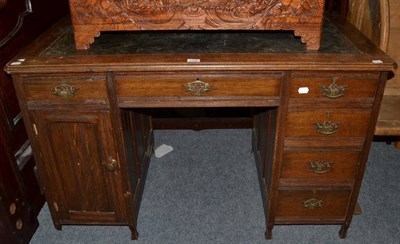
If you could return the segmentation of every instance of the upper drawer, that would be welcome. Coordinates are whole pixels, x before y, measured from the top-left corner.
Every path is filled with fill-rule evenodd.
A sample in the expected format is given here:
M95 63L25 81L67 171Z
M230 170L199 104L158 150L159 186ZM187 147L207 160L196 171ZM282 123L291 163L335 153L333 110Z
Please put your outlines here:
M310 73L302 72L297 72L292 74L290 90L290 98L319 98L344 100L342 99L370 98L374 98L379 77L378 73L334 73L314 72Z
M61 102L64 103L108 103L108 99L106 79L104 76L76 76L73 75L69 76L51 76L29 77L22 77L22 87L25 98L28 102L33 101L55 103Z
M206 74L160 75L116 75L116 91L118 97L137 97L135 98L154 97L174 98L189 97L195 98L204 97L252 97L256 96L263 97L275 97L279 96L280 81L282 76L282 73L269 73L265 74L259 74L255 75L251 74Z

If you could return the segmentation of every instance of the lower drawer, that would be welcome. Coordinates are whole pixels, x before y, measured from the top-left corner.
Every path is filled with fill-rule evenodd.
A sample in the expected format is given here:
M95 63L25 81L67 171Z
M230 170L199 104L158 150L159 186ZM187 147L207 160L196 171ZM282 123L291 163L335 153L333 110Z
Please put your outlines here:
M287 179L311 179L354 179L357 168L361 151L341 150L331 150L327 151L313 150L285 150L283 158L283 165L281 177Z
M277 209L276 212L276 221L287 221L300 222L303 220L307 223L313 220L316 222L332 219L333 220L344 219L345 217L351 192L351 189L341 190L333 190L329 189L325 190L318 189L318 190L279 190Z

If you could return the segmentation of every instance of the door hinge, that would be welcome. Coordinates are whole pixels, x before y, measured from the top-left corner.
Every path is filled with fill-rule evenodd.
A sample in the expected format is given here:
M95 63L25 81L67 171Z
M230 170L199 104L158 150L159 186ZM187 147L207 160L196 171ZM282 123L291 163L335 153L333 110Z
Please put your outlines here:
M53 203L54 209L57 211L55 212L59 212L58 204L55 202Z
M33 130L36 136L37 134L38 136L38 131L35 123L33 123L32 127L33 125Z

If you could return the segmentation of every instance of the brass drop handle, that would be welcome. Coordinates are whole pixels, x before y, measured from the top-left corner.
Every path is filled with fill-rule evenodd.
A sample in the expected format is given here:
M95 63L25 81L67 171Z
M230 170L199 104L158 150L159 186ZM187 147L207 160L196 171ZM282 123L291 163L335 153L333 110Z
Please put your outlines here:
M310 161L308 162L308 166L310 170L317 174L322 174L327 173L331 171L331 169L333 162L320 160L314 162Z
M324 204L323 200L322 200L315 198L310 198L312 199L305 200L303 203L303 207L306 208L313 210L314 209L319 208L323 208L323 202Z
M71 98L75 96L79 90L79 88L77 88L71 85L67 84L61 84L52 88L51 91L54 95L63 98Z
M346 86L342 85L337 85L335 80L328 86L321 86L321 91L323 96L333 99L343 96L346 89Z
M118 164L117 160L111 157L109 157L108 162L107 162L103 164L108 171L111 172L115 172L115 171L117 168Z
M340 123L338 122L326 121L322 121L324 122L318 122L314 124L315 127L317 132L326 135L328 135L336 133L338 129Z
M184 87L186 90L186 91L190 93L198 96L202 95L207 92L211 90L211 85L198 79L194 80L196 81L190 82L185 84Z

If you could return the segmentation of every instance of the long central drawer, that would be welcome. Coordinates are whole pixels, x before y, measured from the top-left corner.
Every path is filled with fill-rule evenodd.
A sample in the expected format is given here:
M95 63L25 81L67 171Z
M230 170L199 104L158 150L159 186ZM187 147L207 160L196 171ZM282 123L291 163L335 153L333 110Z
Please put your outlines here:
M278 71L273 73L251 74L234 73L224 74L185 74L180 75L164 74L136 75L128 74L119 74L115 75L116 91L120 105L132 101L141 106L150 106L153 104L159 105L156 101L207 101L210 103L216 102L216 105L226 105L230 102L234 102L240 100L248 100L251 107L251 101L268 100L278 100L280 92L280 83L283 75ZM218 104L218 101L225 101L224 104ZM198 106L207 106L207 104L201 104ZM146 101L145 105L142 101Z

